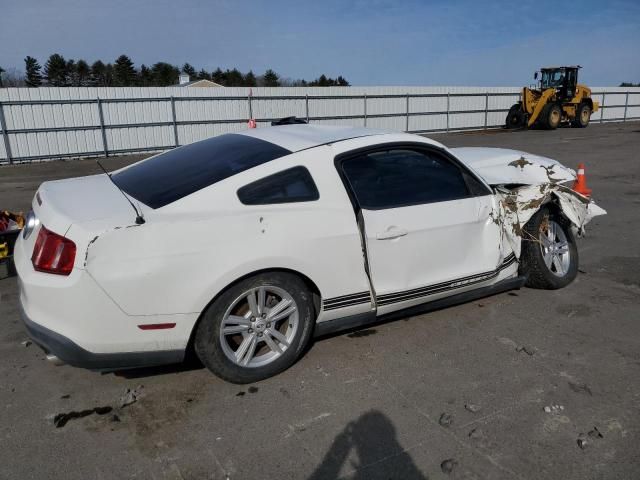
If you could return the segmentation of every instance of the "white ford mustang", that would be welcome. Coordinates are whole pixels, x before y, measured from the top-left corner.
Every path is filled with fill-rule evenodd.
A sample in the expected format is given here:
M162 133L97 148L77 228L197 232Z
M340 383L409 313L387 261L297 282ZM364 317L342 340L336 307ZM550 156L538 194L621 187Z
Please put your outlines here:
M311 336L357 327L403 311L414 313L458 303L526 285L546 289L562 288L575 278L579 264L575 238L593 216L606 213L587 198L569 189L576 173L555 161L516 151L485 148L449 149L434 141L418 136L367 129L301 125L283 125L214 137L151 157L114 173L43 183L35 196L28 223L14 250L24 319L29 335L57 361L97 370L114 370L182 361L190 348L213 373L231 382L246 383L272 376L291 365L300 355Z

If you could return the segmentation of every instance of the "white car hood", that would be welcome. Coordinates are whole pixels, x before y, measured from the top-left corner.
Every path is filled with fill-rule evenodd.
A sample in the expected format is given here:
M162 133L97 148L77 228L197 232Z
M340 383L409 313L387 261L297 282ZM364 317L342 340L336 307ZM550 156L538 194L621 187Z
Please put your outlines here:
M556 184L575 180L575 171L564 166L555 160L515 150L495 148L471 147L451 148L451 153L478 174L490 185L507 185L511 184L524 185L532 185L548 183Z

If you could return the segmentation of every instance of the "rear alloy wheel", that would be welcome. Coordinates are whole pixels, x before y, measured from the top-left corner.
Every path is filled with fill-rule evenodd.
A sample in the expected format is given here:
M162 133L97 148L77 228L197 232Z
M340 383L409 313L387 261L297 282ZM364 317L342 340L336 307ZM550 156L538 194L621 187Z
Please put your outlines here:
M521 264L520 268L521 274L527 275L527 286L534 288L547 289L559 289L569 284L575 279L578 269L578 253L577 246L568 221L564 217L553 213L547 208L543 207L531 219L525 226L522 244Z
M591 107L585 103L581 103L577 108L576 113L576 117L572 123L574 127L583 128L587 127L590 121L590 117L592 112Z
M506 118L505 124L506 128L511 129L521 128L525 126L526 120L521 104L514 104L510 109Z
M196 353L205 366L221 378L234 383L251 383L274 375L289 367L299 357L311 334L313 327L313 311L311 297L304 284L298 277L288 273L272 272L245 279L227 290L206 310L196 331L195 346Z
M542 119L541 119L545 127L545 128L553 130L557 128L560 124L562 119L562 110L558 104L547 104L541 113Z

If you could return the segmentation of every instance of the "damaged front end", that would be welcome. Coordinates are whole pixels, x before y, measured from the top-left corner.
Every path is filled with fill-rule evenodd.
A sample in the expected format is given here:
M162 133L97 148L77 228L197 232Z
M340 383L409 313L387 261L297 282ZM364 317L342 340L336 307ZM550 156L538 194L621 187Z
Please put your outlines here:
M586 224L595 216L607 214L605 210L600 207L588 198L563 185L551 183L536 185L525 185L508 188L504 186L495 186L496 194L499 200L499 211L494 217L494 221L502 227L504 238L510 245L515 255L519 258L521 250L521 242L525 225L542 206L552 204L564 215L571 224L574 232L578 236L584 235Z
M606 214L605 210L598 206L594 201L571 188L576 180L576 172L555 160L518 151L494 148L459 148L451 150L457 157L476 172L495 190L498 201L497 211L492 212L492 220L501 227L504 239L511 247L516 256L520 257L524 226L541 207L552 205L569 221L575 234L581 237L585 232L585 226L594 217Z

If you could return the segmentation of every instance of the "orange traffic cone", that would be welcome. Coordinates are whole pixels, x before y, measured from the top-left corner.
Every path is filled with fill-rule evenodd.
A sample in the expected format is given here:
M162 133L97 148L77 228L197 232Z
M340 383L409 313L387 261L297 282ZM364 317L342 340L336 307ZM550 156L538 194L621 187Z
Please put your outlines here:
M583 163L580 163L578 166L577 177L572 188L575 191L583 195L583 196L590 197L592 190L588 188L586 182L585 167Z
M256 123L255 119L250 119L248 122L248 128L253 129L251 128L256 128Z

